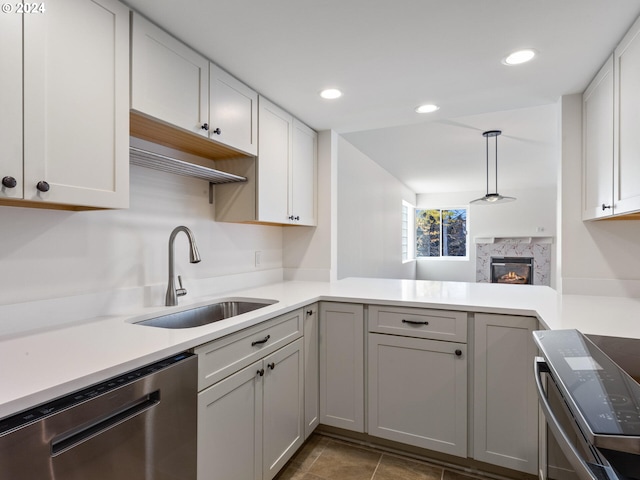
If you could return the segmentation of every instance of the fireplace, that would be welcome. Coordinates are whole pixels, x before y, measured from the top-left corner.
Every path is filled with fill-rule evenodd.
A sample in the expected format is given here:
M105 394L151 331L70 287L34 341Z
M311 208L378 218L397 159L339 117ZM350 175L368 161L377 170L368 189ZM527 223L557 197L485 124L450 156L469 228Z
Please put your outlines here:
M491 277L491 283L520 284L533 284L533 257L491 257L490 269Z

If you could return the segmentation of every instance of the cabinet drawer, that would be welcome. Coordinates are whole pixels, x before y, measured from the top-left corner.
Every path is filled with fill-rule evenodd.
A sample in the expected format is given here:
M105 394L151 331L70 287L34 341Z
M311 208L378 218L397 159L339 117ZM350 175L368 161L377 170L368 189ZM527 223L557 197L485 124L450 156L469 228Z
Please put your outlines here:
M370 332L374 332L447 341L467 342L467 313L455 311L389 306L368 306L368 324Z
M302 309L289 313L195 348L194 353L198 354L198 390L200 391L294 340L302 336Z

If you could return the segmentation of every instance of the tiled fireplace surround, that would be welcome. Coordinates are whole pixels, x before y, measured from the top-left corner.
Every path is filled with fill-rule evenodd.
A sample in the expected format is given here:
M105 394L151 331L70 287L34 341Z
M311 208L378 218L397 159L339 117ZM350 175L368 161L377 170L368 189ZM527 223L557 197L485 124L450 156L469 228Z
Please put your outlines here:
M476 238L476 281L482 283L489 283L491 279L490 266L492 257L532 257L534 265L533 285L550 285L552 237L492 237L490 238Z

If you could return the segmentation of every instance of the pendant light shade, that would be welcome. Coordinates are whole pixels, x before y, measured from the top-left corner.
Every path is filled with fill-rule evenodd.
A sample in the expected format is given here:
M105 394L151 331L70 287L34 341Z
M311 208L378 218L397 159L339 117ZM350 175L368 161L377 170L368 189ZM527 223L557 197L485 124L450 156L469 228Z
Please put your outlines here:
M486 176L486 195L480 198L471 201L470 204L487 205L511 202L517 199L513 197L503 196L497 193L497 180L498 176L497 159L497 138L502 132L499 130L490 130L482 133L486 140L486 167L487 171ZM495 193L489 193L489 138L491 137L495 138Z

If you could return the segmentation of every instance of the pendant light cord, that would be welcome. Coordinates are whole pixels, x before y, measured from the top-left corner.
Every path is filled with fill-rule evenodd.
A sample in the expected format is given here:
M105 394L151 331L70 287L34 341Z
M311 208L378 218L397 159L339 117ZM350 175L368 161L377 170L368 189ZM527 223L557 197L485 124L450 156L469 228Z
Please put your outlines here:
M489 192L489 151L488 140L488 136L485 136L486 142L486 193L488 196Z
M498 191L497 184L498 175L497 168L498 170L497 163L497 148L498 150L497 143L497 136L495 136L495 190L496 194Z

